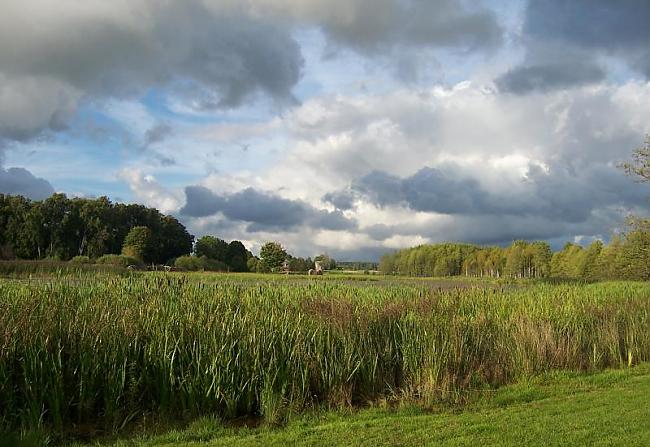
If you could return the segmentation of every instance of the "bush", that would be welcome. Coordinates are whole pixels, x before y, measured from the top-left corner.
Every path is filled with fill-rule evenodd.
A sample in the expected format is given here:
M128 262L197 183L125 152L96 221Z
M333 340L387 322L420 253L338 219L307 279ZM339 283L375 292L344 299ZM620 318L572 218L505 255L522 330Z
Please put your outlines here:
M151 262L153 258L152 253L153 246L152 241L152 232L147 226L136 226L131 229L125 238L122 250L122 255L140 260L142 262Z
M176 259L174 263L175 267L181 270L188 271L199 271L205 269L205 257L200 257L185 255L187 256L181 256Z
M108 254L102 256L96 260L96 264L110 265L123 267L127 267L130 265L139 265L140 263L137 259L122 255Z
M75 264L90 264L92 263L89 257L87 256L75 256L68 262Z
M221 261L210 259L204 256L181 256L175 260L174 265L178 269L186 271L199 271L203 270L208 271L217 271L222 272L229 271L228 265Z
M225 263L221 261L215 260L214 259L202 258L204 263L204 269L207 270L212 271L225 272L230 271L230 270L229 266Z

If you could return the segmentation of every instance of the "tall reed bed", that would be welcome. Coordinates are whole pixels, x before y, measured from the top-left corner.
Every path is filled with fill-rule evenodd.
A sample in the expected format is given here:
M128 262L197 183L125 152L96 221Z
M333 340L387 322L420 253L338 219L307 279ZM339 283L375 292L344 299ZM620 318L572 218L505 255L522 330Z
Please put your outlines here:
M205 285L196 277L173 275L147 275L108 279L58 279L50 283L24 284L0 281L0 425L10 429L46 426L60 431L73 424L99 424L112 430L148 412L171 417L213 413L226 418L259 414L274 422L289 409L295 411L316 405L347 406L383 398L407 399L426 403L455 397L464 390L498 385L550 369L586 370L624 366L650 359L650 285L642 283L613 283L589 285L543 285L517 289L473 289L439 291L420 286L378 287L329 281L295 282L230 278Z
M53 276L72 275L115 275L120 274L124 275L128 273L127 269L120 266L104 264L82 264L70 262L39 260L14 260L12 261L0 260L0 277L11 278L23 278L31 276L45 276L49 277Z

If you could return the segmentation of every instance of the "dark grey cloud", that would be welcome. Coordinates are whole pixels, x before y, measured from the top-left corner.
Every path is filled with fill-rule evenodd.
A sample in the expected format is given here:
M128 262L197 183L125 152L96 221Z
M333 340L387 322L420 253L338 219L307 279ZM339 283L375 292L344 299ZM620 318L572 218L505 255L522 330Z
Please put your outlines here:
M594 83L605 79L607 73L599 59L604 56L617 58L645 77L650 79L650 28L647 23L650 16L650 2L643 0L528 0L522 36L526 49L525 61L519 66L515 67L497 79L497 86L503 91L519 94L535 91L570 88L574 86Z
M360 55L380 61L381 65L389 68L396 79L407 84L415 83L432 75L439 76L445 69L436 59L437 51L443 49L466 57L474 55L483 56L491 53L501 45L503 40L503 29L495 13L483 7L476 2L471 3L460 0L322 0L309 2L310 6L293 7L303 12L303 20L310 21L320 27L328 40L327 58L333 55L341 48L353 51ZM284 0L284 2L294 4L302 1Z
M493 48L501 43L503 32L494 12L478 7L468 8L465 3L457 0L439 0L434 2L425 0L346 0L344 5L340 5L341 13L339 14L324 10L328 2L320 2L319 11L312 11L328 37L339 44L367 53L385 52L388 46L420 46L443 47L470 50Z
M447 164L439 168L423 168L411 176L402 178L383 172L375 171L353 182L349 193L381 207L392 206L403 206L415 211L461 216L512 216L541 218L561 223L578 223L588 221L598 209L609 207L618 207L629 209L636 207L648 207L647 195L649 191L631 182L618 169L606 164L595 164L582 167L579 171L563 165L551 165L547 170L535 164L530 164L526 176L522 178L520 187L515 190L495 192L489 190L468 172L454 164ZM385 226L375 226L368 229L370 236L380 240L390 236L390 229ZM338 196L337 191L330 196Z
M403 179L383 171L373 171L353 182L350 189L332 192L325 195L323 199L340 209L351 209L355 199L361 197L379 206L398 205L402 204L419 211L429 211L450 214L456 214L474 212L480 208L485 200L486 194L473 178L458 176L459 170L448 166L445 170L433 168L423 168L412 176Z
M169 124L165 123L158 123L146 131L144 135L143 140L142 149L146 149L155 144L162 142L173 134L173 128Z
M330 192L324 195L322 199L323 201L331 204L340 210L350 210L354 208L355 194L350 190L342 190Z
M339 211L330 212L318 209L302 201L286 199L266 192L260 192L252 188L248 188L232 194L222 195L217 194L202 186L189 186L185 188L186 204L180 211L182 215L193 217L203 217L210 216L220 213L229 220L248 222L247 231L251 232L287 230L302 226L331 230L348 230L356 228L356 222L347 218Z
M370 245L350 250L330 250L330 254L338 260L361 260L378 261L382 255L392 251L380 242L398 236L424 237L432 243L445 242L460 242L491 246L506 246L517 240L526 240L530 241L545 240L549 242L554 250L559 250L567 242L575 242L577 236L584 236L584 241L590 241L596 238L608 240L614 232L620 229L622 224L620 210L608 207L598 210L589 220L582 222L562 222L538 216L511 216L489 215L457 216L450 222L403 223L391 225L379 224L361 228L360 232L368 235L379 245ZM405 243L405 247L416 245L416 243Z
M516 240L545 240L554 241L559 244L568 241L572 241L579 235L597 236L606 239L621 225L620 213L614 208L605 208L597 212L590 220L582 222L560 222L540 216L507 216L493 215L459 216L454 218L453 222L435 222L387 225L382 224L362 228L361 231L369 235L376 241L381 241L396 236L417 236L424 237L433 242L445 242L449 241L464 242L486 245L507 245Z
M174 129L167 123L158 123L147 130L142 139L142 143L139 150L146 151L150 151L153 159L161 166L167 167L176 165L176 160L172 157L164 155L156 151L153 147L163 142L169 138L174 134Z
M155 154L153 158L160 164L160 166L166 167L173 166L177 164L176 160L174 158L165 156L161 154Z
M544 92L552 90L568 88L602 81L606 76L604 69L596 64L577 62L571 63L546 63L520 66L512 69L497 79L496 83L499 90L510 93L523 94L533 91Z
M420 233L420 228L416 231L410 230L407 226L403 226L380 224L375 224L363 228L362 231L373 239L373 240L382 241L391 237L395 235L416 235Z
M237 107L260 93L282 106L296 103L291 91L300 79L303 63L300 47L291 34L296 27L312 26L321 28L331 43L366 55L388 57L403 71L413 72L421 57L420 48L445 48L467 52L481 51L497 47L501 43L503 31L494 12L459 0L317 0L313 1L275 0L252 2L188 0L182 2L146 0L104 2L97 0L87 0L81 8L77 2L66 0L50 3L33 0L6 0L0 18L0 136L16 140L27 140L45 131L57 131L65 127L81 102L112 97L137 98L154 87L169 90L186 105L199 110Z
M72 115L80 96L75 89L64 83L56 80L30 76L20 77L10 77L3 73L3 63L0 55L0 140L17 141L25 141L46 131L59 131L65 128L65 124Z
M75 2L65 1L49 4L33 0L19 1L9 0L0 16L0 136L13 139L26 139L47 129L60 130L83 98L136 97L156 86L173 87L191 107L237 107L251 96L259 92L281 103L293 101L291 90L300 78L303 61L299 47L287 28L256 18L235 6L207 3L197 0L178 2L160 2L148 0L106 2L88 1L81 7Z
M381 206L400 203L404 200L404 196L401 179L389 173L375 170L353 182L352 186L352 190L366 197L371 201Z
M529 0L526 12L526 17L524 30L526 34L541 39L559 39L579 46L597 49L603 48L615 51L642 47L646 47L650 38L650 29L647 24L650 16L650 2L643 0Z
M49 182L45 179L36 177L30 172L24 168L14 167L5 169L0 166L0 193L12 195L21 195L36 200L44 199L52 195L55 191Z
M488 199L486 193L475 179L460 175L457 169L447 169L423 168L412 176L405 179L402 183L402 191L404 195L404 200L414 209L422 211L432 211L447 214L461 214L466 210L477 212L482 211Z
M382 171L374 171L354 181L350 189L352 194L362 197L379 206L404 205L418 211L443 213L448 214L461 214L482 212L488 200L487 194L481 187L478 182L462 173L456 166L448 165L444 169L432 168L423 168L410 177L401 178ZM336 196L340 192L335 192L329 195Z

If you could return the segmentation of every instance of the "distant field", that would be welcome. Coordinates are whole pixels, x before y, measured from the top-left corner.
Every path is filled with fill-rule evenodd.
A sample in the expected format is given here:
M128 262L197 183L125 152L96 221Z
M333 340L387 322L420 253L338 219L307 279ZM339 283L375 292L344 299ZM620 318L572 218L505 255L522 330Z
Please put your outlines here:
M0 279L0 423L5 430L45 431L56 439L80 437L87 439L144 426L153 421L186 421L209 413L225 421L245 419L266 425L282 425L298 413L376 405L434 407L441 405L464 405L475 391L487 392L553 370L584 372L635 365L650 360L650 283L623 282L588 284L500 283L496 281L412 279L363 275L335 275L316 278L277 275L128 273L121 276L86 272L33 279Z

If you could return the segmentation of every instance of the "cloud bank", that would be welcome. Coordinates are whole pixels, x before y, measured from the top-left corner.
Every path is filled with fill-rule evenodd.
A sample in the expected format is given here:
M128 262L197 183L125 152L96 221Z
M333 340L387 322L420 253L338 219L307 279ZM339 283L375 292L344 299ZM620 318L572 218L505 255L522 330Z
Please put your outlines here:
M286 231L302 226L318 229L333 230L353 230L356 226L356 222L347 218L339 211L329 211L317 209L302 201L286 199L273 194L257 191L251 187L232 194L222 195L217 194L202 186L190 186L185 188L186 204L180 211L182 215L193 217L204 217L220 213L229 220L248 222L247 231L251 232L270 231Z
M11 195L21 195L34 200L41 200L47 198L55 192L51 184L46 180L42 178L36 177L30 172L23 168L16 168L16 167L5 169L0 166L0 193Z
M0 136L12 139L26 139L46 130L61 128L83 98L138 97L154 87L169 88L191 106L199 109L236 107L258 92L280 102L293 101L291 90L300 77L303 61L298 44L286 29L255 18L235 6L213 7L199 0L178 2L145 0L87 1L82 3L66 0L49 4L34 0L22 1L10 0L4 3L0 23Z
M609 57L620 61L646 78L650 80L650 28L646 25L650 14L650 3L643 0L626 0L614 2L607 0L528 0L522 36L526 50L524 62L508 71L497 79L497 84L502 91L520 94L536 91L546 91L596 83L605 79L607 74L605 58Z
M467 82L448 89L437 87L425 91L401 90L385 94L321 97L306 102L283 118L280 130L287 142L287 153L261 174L237 182L282 192L284 199L305 201L320 209L336 209L358 222L358 227L339 231L338 239L350 241L338 253L370 253L424 241L457 240L485 243L508 243L515 239L542 238L566 242L580 236L607 238L622 222L627 212L648 213L648 188L631 181L615 166L628 158L650 127L643 117L650 113L650 83L631 82L620 86L574 87L567 91L550 91L529 96L503 94ZM204 216L224 207L223 199L217 200L205 191L210 205L202 205L189 213ZM222 192L229 182L227 173L203 181L205 188ZM319 229L309 232L284 230L276 233L281 241L297 233L312 241L319 241ZM188 203L194 206L205 202L192 199L188 193ZM325 235L323 242L332 240L335 236ZM354 235L346 240L340 233Z

